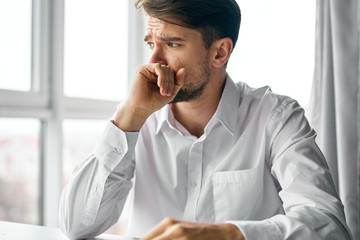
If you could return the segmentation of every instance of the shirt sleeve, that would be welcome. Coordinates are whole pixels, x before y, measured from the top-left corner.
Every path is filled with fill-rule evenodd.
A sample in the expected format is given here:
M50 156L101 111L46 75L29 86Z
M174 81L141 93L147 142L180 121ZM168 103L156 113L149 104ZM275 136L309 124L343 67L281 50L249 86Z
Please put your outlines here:
M111 122L109 122L94 152L76 167L68 184L63 190L61 197L60 204L59 222L62 230L69 238L74 239L97 236L106 230L118 220L126 200L128 194L132 186L132 179L134 175L135 168L134 153L135 146L139 132L123 132Z
M279 195L282 201L285 214L280 214L261 221L230 221L239 228L247 240L254 239L310 239L314 240L319 239L351 239L351 235L345 221L343 206L338 196L327 164L322 153L315 142L316 133L309 125L304 115L303 109L294 101L288 99L273 111L267 130L270 146L269 167L274 180L279 189Z

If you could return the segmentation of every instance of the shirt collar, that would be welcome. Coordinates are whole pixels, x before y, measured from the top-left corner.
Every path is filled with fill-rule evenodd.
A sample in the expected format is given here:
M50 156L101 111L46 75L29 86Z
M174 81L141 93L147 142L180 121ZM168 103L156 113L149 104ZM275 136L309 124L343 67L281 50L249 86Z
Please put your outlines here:
M170 108L168 103L167 105L166 105L155 114L158 114L158 122L156 130L156 134L158 134L161 129L162 125L166 122L170 125L169 118L169 114L172 114Z
M232 136L235 132L237 121L237 111L239 104L239 99L240 99L238 87L232 80L228 74L226 77L225 86L217 110L212 118L209 123L215 120L219 121ZM158 116L158 122L156 130L156 134L158 134L162 127L165 122L172 128L175 128L172 126L175 122L175 119L171 110L168 103L167 105L157 112ZM206 128L210 127L208 123Z
M231 76L227 75L224 89L217 109L212 119L217 119L226 129L232 136L235 132L237 121L238 113L237 115L239 104L240 96L238 87L233 81L230 77Z

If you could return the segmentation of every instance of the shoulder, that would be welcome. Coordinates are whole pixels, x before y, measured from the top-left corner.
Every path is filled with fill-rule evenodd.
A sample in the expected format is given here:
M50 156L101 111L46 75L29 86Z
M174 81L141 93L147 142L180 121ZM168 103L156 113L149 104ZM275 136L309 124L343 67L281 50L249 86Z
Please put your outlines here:
M297 101L292 98L288 96L278 94L273 92L269 86L266 86L258 88L253 88L242 82L239 82L235 84L240 92L239 106L242 110L246 109L247 111L260 113L266 114L271 118L276 118L285 112L294 110L296 111L300 110L303 111Z

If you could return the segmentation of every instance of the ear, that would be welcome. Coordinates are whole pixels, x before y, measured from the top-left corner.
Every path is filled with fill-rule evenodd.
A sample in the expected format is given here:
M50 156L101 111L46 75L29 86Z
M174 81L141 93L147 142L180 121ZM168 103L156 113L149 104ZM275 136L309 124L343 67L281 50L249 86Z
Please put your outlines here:
M213 65L218 68L224 66L228 60L230 56L231 52L233 48L233 43L231 39L229 38L224 38L217 40L213 45L213 51L214 55L213 60Z

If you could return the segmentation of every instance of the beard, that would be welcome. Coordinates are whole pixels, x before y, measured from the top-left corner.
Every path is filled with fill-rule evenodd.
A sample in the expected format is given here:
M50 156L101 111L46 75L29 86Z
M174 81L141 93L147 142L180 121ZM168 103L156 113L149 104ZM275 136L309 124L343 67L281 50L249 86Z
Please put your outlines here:
M175 97L170 103L175 103L187 101L187 102L196 99L201 96L204 90L210 79L210 72L209 67L207 61L204 61L198 69L200 71L192 75L194 75L195 76L189 75L188 74L189 78L192 78L192 82L187 82L188 78L186 75L184 81L184 85L179 91ZM207 57L206 60L208 59Z

